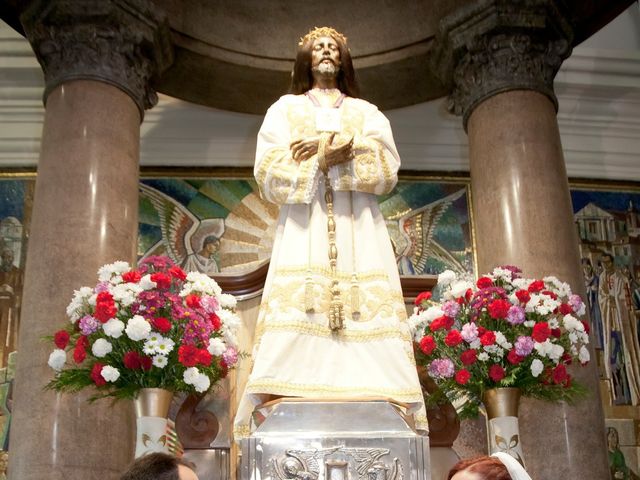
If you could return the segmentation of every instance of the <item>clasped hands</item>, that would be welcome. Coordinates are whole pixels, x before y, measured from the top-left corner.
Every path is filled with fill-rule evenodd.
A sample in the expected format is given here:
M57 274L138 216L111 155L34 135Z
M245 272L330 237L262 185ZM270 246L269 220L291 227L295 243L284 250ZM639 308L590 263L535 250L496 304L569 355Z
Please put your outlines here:
M325 148L325 162L326 170L332 166L347 162L353 159L353 136L342 143L333 144L335 133L330 135ZM292 157L297 163L307 160L318 153L320 138L319 136L314 136L292 142L290 146Z

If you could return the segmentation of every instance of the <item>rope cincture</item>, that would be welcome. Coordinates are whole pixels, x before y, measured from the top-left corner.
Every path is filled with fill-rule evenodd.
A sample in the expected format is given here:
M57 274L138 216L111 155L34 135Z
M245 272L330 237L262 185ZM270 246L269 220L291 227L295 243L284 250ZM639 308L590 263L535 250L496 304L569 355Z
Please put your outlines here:
M327 227L329 248L328 250L329 262L332 278L330 289L332 299L329 308L328 316L329 320L329 326L332 331L337 331L343 329L345 320L344 306L340 297L340 292L339 283L337 275L337 262L338 252L336 242L336 224L333 209L333 191L331 186L325 154L326 145L331 137L329 133L323 133L320 138L318 150L318 159L320 167L324 174L325 184L325 202L327 206Z

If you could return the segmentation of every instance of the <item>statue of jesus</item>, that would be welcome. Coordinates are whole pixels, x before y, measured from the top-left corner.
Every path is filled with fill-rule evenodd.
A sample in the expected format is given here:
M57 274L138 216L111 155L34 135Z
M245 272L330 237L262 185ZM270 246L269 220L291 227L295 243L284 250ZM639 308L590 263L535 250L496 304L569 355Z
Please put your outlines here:
M331 28L314 28L300 41L289 94L282 97L269 108L258 136L254 174L263 198L281 206L271 260L259 314L252 357L253 365L236 417L234 432L237 439L248 436L251 430L250 419L254 406L274 396L327 398L384 397L409 404L417 429L428 430L422 393L416 370L409 327L394 254L376 196L389 193L395 187L400 162L388 120L374 105L358 98L358 89L346 37Z

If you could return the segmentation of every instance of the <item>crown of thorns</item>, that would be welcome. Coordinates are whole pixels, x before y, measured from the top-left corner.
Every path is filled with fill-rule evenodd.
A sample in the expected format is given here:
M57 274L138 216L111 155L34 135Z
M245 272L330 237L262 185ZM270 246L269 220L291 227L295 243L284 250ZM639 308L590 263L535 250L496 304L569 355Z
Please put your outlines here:
M330 27L315 27L307 33L304 37L301 37L298 45L301 46L307 42L322 37L331 37L342 42L346 45L347 43L347 37Z

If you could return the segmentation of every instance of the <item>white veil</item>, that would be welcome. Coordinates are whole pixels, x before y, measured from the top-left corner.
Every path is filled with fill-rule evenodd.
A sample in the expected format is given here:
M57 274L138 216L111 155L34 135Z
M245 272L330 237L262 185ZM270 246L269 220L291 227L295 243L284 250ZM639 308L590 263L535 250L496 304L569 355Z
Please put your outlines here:
M490 456L498 458L504 465L507 469L509 474L513 480L532 480L520 463L516 459L510 455L506 453L502 452L496 452Z

